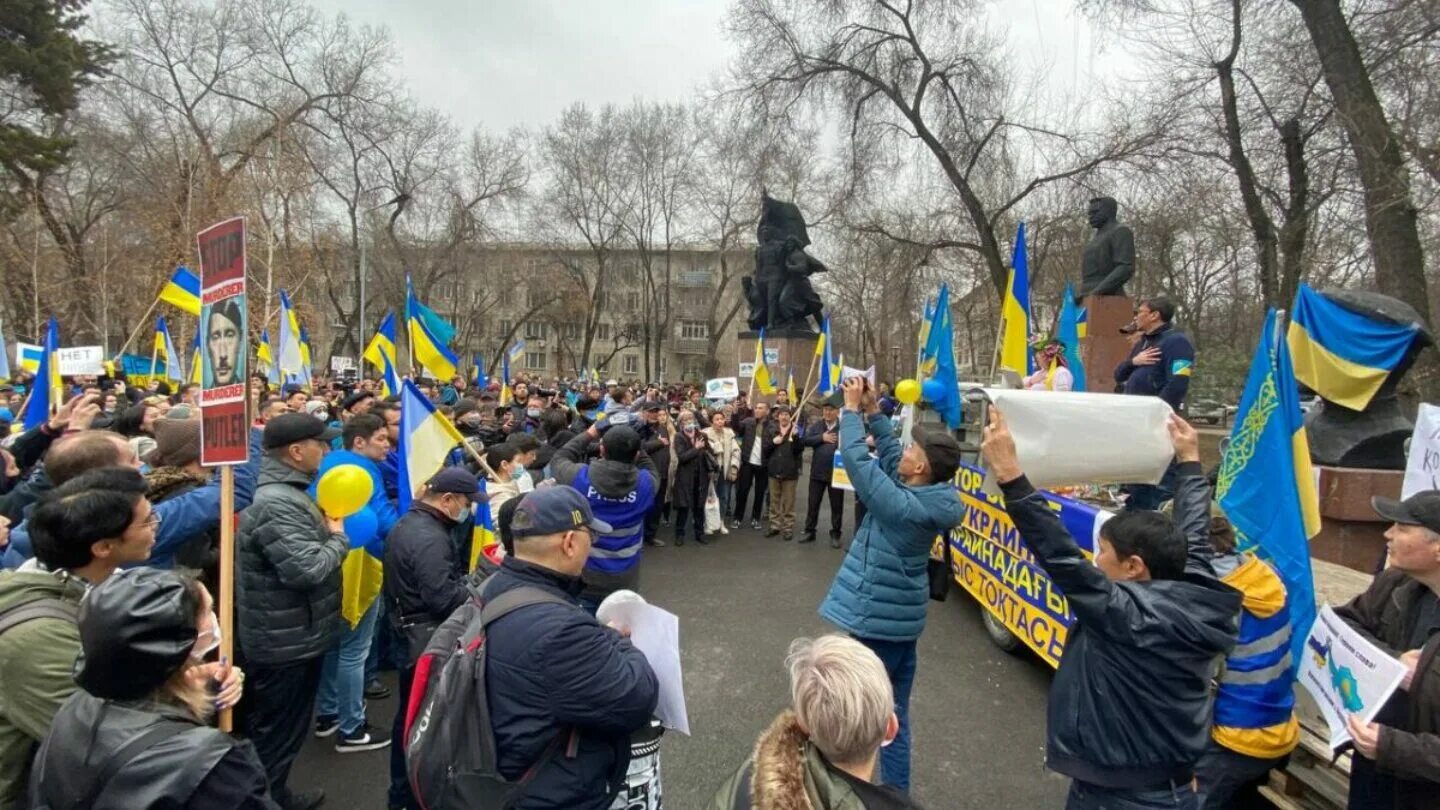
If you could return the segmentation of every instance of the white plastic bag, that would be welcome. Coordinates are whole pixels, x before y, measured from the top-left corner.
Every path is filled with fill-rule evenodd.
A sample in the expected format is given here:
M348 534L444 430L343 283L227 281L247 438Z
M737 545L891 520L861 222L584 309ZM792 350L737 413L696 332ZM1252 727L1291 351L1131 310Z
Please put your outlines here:
M705 504L705 533L709 534L721 531L724 525L719 500L713 482L709 486Z

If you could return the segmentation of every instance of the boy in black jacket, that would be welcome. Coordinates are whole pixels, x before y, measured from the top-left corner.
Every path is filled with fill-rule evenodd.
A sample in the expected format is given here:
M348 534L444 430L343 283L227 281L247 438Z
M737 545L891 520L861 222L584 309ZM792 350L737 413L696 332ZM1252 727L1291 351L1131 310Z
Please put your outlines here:
M1169 808L1192 810L1199 805L1191 786L1194 766L1206 746L1211 724L1210 680L1236 640L1242 595L1216 578L1208 538L1210 489L1200 467L1196 431L1174 415L1169 427L1176 454L1178 484L1174 504L1175 523L1159 513L1142 510L1120 514L1103 524L1093 564L1083 554L1043 496L1032 487L1021 470L1012 436L999 409L992 408L981 449L1004 494L1007 510L1027 547L1066 597L1076 618L1050 693L1047 738L1047 765L1073 779L1066 810Z

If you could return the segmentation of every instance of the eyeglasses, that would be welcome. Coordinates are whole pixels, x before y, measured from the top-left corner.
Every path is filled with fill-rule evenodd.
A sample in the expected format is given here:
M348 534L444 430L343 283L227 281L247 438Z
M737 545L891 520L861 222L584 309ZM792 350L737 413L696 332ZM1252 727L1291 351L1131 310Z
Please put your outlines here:
M161 516L158 512L152 511L145 521L143 521L140 525L146 528L157 527L161 522Z

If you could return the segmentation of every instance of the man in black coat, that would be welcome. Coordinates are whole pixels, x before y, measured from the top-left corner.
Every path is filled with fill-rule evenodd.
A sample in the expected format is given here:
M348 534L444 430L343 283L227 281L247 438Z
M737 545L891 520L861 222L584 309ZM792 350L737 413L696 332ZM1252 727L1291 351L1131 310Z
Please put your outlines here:
M736 497L733 509L731 528L739 528L745 512L746 499L753 487L756 492L752 509L752 529L759 530L768 488L768 474L764 453L765 430L771 425L768 403L757 402L754 407L753 416L743 420L737 432L741 442L740 465L736 488Z
M421 495L395 525L385 540L384 595L388 610L387 614L398 636L408 643L398 683L399 693L391 740L401 740L415 663L434 630L471 596L465 581L465 561L458 558L451 536L453 529L468 517L473 503L486 500L474 475L462 467L446 467L430 479ZM405 766L403 745L392 744L389 807L408 808L415 806Z
M1199 808L1192 784L1195 767L1210 738L1212 711L1211 683L1220 661L1235 645L1242 594L1216 578L1209 539L1210 489L1201 469L1196 430L1172 415L1169 431L1176 451L1177 483L1173 520L1155 511L1128 511L1103 524L1092 561L1086 558L1047 500L1026 480L1002 414L993 408L982 446L987 465L1000 485L1007 510L1022 539L1057 588L1063 591L1076 618L1049 695L1046 757L1048 768L1072 778L1067 810L1131 807Z
M838 428L839 410L833 400L826 400L822 407L822 416L805 428L801 441L802 445L812 448L811 466L804 533L800 543L815 542L821 498L828 495L830 510L830 546L839 549L843 517L844 490L832 487L833 465L838 443Z

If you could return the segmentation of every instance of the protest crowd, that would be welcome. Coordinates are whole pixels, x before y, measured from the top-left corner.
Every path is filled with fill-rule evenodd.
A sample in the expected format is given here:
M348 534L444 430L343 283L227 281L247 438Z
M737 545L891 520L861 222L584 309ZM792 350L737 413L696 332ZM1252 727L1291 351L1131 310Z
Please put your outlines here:
M806 399L787 391L708 400L698 387L574 379L396 377L391 346L381 359L389 374L277 384L263 372L247 380L250 454L234 471L234 605L222 604L221 479L201 463L200 386L153 379L137 386L120 373L64 379L52 405L0 443L0 808L317 808L326 798L292 768L308 739L332 740L336 752L389 758L388 808L625 808L634 763L658 750L663 678L613 609L644 592L644 548L674 543L695 555L747 525L770 542L816 543L823 506L838 572L817 611L838 633L794 640L784 661L791 698L731 774L716 773L713 808L912 808L910 703L933 584L929 576L935 539L961 526L966 511L952 484L963 464L961 444L942 426L896 425L902 404L888 386L855 374ZM980 454L1026 547L1066 598L1076 619L1049 693L1046 765L1071 780L1068 809L1253 807L1254 788L1297 747L1291 620L1282 576L1254 551L1240 549L1200 461L1197 432L1177 414L1167 422L1173 455L1160 484L1131 487L1128 506L1101 526L1092 560L1035 485L1002 408L990 407ZM1407 668L1403 685L1372 723L1352 717L1351 808L1426 808L1440 803L1440 491L1374 503L1391 528L1389 568L1337 614ZM1128 394L1159 397L1181 411L1193 349L1172 331L1173 305L1156 298L1137 307L1139 339L1115 376ZM1037 343L1035 355L1053 364L1024 387L1067 391L1062 344ZM3 389L11 420L46 387L24 372ZM367 715L367 700L389 697L379 671L397 670L398 708L392 718ZM221 611L234 611L234 659L221 655ZM217 713L234 711L235 735L214 728ZM846 491L855 493L846 546Z

